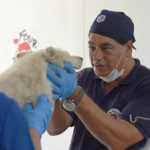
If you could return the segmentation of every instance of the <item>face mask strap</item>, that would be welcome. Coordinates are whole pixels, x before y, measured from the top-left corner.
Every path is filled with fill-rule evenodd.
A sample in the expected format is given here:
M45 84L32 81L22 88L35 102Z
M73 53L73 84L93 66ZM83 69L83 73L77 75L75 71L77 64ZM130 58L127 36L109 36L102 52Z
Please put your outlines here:
M123 70L125 68L127 61L128 57L126 57L125 62L122 68Z
M125 50L126 45L124 45L121 55L117 64L115 68L117 69L119 65L123 55ZM126 64L126 63L125 62L125 64Z

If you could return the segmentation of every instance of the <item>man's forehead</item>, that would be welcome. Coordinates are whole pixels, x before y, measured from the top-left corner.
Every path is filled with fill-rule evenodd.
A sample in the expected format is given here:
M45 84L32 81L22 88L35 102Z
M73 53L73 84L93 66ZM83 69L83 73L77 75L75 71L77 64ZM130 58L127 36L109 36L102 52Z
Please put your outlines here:
M95 37L95 33L94 35L89 36L89 39L88 44L90 45L105 46L116 46L121 44L119 43L115 40L108 37L103 36L101 37L100 37L96 35Z
M92 33L90 34L89 35L89 39L88 44L104 44L102 43L113 44L114 43L115 45L116 41L115 40L108 37L93 33Z
M89 39L88 44L91 45L97 45L98 44L100 46L113 46L113 44L109 42L103 42L95 43L94 41L90 41Z

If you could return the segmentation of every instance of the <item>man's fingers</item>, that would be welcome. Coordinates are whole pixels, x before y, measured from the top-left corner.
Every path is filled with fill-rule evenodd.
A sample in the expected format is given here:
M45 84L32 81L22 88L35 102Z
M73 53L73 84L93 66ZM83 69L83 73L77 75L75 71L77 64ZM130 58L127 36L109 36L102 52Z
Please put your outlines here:
M50 81L51 82L52 82L57 85L59 86L60 84L60 80L58 76L57 78L57 75L53 72L47 69L47 73L46 71L47 77Z
M60 93L61 92L60 85L59 87L55 84L52 82L51 83L53 91L52 92L56 93Z
M52 69L58 76L62 76L60 75L65 71L63 69L58 66L54 64L48 63L48 67Z
M23 109L24 111L28 110L32 110L32 104L26 104Z
M75 70L71 63L67 62L64 62L64 69L69 73L73 73L71 74L75 73Z

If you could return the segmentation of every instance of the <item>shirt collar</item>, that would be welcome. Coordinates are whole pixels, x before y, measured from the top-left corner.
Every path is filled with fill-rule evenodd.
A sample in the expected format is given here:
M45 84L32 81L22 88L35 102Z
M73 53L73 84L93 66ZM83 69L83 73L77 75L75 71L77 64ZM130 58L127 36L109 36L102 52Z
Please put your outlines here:
M139 69L141 66L140 61L138 59L134 59L136 64L132 71L119 83L122 84L128 84L135 80L137 75L137 73Z

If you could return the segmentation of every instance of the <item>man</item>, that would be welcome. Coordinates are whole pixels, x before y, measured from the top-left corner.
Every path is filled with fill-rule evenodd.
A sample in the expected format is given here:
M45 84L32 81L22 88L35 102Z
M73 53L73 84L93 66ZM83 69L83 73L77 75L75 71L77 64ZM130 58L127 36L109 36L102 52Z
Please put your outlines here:
M84 69L80 72L77 86L76 74L71 64L65 62L64 67L65 71L55 65L49 64L49 67L55 72L47 71L47 77L51 80L53 87L53 96L56 100L53 114L51 119L51 123L48 129L49 134L56 135L66 130L70 126L74 126L74 130L70 147L70 150L105 150L109 149L118 150L138 150L144 146L150 136L150 70L147 68L141 65L139 60L132 58L132 48L134 48L133 43L135 42L134 33L134 26L132 20L122 12L118 12L103 10L95 19L90 29L89 36L89 52L92 68L88 68ZM61 101L56 98L62 98ZM63 109L61 106L62 103Z
M40 142L41 136L47 128L49 124L49 119L52 113L51 110L52 105L45 95L41 95L37 104L33 109L31 104L27 104L24 108L23 111L23 115L17 104L14 100L8 97L2 93L0 93L0 150L41 150L41 144Z

